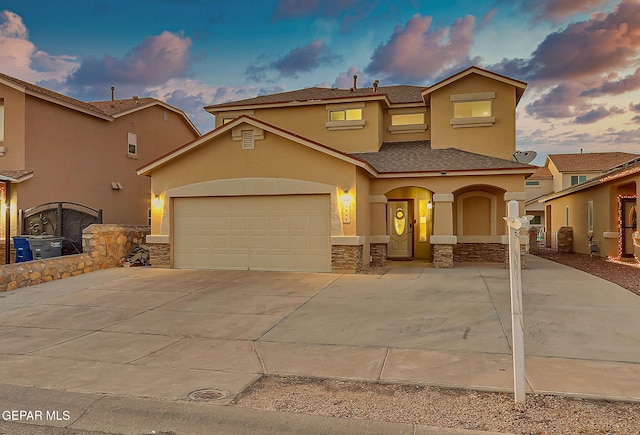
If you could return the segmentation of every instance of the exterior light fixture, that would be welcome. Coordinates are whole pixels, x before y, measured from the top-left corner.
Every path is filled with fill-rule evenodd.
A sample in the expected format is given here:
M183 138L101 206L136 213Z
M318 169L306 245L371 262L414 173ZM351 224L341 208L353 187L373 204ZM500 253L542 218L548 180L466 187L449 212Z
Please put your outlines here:
M351 224L351 203L353 198L351 194L345 189L343 195L339 198L342 206L342 222L345 224Z
M427 203L427 209L431 210L432 208L433 210L433 205L432 201L429 200Z
M156 209L157 209L161 208L162 204L162 200L158 194L156 194L153 200L153 204Z

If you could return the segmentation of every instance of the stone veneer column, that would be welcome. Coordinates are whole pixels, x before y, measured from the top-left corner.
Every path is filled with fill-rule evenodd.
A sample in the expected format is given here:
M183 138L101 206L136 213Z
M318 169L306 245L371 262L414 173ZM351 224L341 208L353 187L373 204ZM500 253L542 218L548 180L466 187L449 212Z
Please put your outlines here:
M433 234L430 238L430 242L433 246L434 266L438 268L453 268L453 245L457 245L457 238L453 233L453 207L454 195L450 194L434 194L432 199L434 204L433 213L434 225L433 230Z
M169 268L171 265L169 236L159 235L148 235L146 238L146 243L150 250L150 264L154 267L164 267Z
M364 249L364 237L358 236L332 236L331 241L331 265L333 273L357 273L362 271L364 267L363 255Z

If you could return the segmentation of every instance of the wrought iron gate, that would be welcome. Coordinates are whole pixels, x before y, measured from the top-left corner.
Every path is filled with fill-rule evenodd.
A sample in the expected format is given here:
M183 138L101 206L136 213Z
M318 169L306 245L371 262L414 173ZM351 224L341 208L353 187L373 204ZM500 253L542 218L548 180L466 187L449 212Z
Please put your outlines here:
M52 235L64 237L62 249L62 255L82 253L82 231L91 224L102 223L102 210L98 210L80 204L67 202L53 202L44 204L19 212L20 234L29 235Z

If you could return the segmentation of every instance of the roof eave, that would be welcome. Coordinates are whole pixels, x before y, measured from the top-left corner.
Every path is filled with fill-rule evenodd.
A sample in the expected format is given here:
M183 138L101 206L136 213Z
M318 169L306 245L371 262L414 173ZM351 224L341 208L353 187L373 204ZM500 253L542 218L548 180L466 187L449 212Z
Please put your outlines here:
M260 109L283 107L294 107L327 104L334 104L346 102L361 101L385 101L387 105L391 106L392 104L384 93L379 95L375 95L340 97L319 99L299 100L284 102L261 103L253 104L243 104L241 105L235 104L207 106L203 109L212 114L220 112Z

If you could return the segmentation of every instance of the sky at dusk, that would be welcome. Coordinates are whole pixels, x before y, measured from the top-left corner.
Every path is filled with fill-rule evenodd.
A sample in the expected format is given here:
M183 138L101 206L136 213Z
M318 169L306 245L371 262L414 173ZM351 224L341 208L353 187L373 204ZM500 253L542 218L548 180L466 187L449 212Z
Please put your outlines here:
M379 79L381 86L405 84L428 86L473 64L528 83L528 88L518 107L517 148L535 151L540 155L533 163L542 165L547 153L623 151L640 153L640 0L252 0L67 0L63 1L3 0L0 4L0 72L85 101L109 100L111 86L115 86L116 98L155 97L185 111L203 134L214 127L213 117L201 108L207 105L314 86L350 88L355 73L362 88Z

